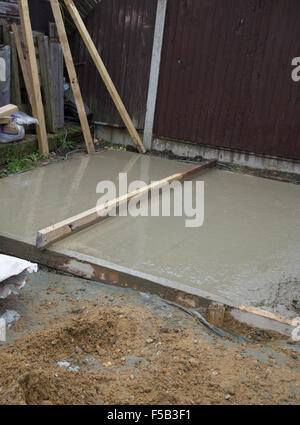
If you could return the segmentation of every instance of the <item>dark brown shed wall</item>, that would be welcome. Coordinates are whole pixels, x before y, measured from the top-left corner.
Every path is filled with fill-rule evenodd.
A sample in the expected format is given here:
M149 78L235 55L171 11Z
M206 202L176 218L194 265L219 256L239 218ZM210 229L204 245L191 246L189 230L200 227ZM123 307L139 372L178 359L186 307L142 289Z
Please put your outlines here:
M137 128L143 128L144 125L153 40L157 0L102 0L88 16L86 20L86 25L91 36L131 117ZM81 89L85 101L93 111L95 120L112 124L123 124L115 107L78 33L76 31L71 38L71 44Z
M155 135L185 140L195 143L229 148L281 157L300 159L300 85L291 80L291 62L293 57L300 56L300 0L170 0L168 4L155 124Z

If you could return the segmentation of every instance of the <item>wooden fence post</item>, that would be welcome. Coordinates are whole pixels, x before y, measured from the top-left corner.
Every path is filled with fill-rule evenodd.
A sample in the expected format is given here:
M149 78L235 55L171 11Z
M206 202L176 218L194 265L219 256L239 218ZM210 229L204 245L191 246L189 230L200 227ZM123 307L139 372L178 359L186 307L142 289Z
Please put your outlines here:
M18 0L19 11L20 15L23 37L24 43L27 50L26 55L29 66L29 75L32 85L32 105L34 117L38 120L39 124L36 126L39 148L42 154L49 155L49 150L46 129L44 113L42 100L36 56L32 31L28 5L28 0Z
M53 93L52 80L50 76L50 61L49 46L48 37L43 35L38 35L37 38L39 58L41 78L41 83L43 95L45 112L45 117L48 130L52 133L55 133L56 129L56 114Z

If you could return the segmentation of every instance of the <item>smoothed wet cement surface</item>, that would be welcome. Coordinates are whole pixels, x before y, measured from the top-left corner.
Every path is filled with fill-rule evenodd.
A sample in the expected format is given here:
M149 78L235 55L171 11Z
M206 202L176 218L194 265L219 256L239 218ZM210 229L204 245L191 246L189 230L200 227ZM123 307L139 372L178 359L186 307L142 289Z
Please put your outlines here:
M112 217L53 245L52 249L65 249L111 262L141 272L203 290L220 297L229 303L253 305L291 317L300 316L300 186L214 169L206 171L193 179L205 181L205 215L204 226L197 228L185 228L186 217ZM128 172L128 181L140 179L148 183L187 169L194 165L125 152L110 151L93 156L70 160L0 180L1 215L0 234L34 244L37 231L72 215L94 207L99 196L96 192L96 184L103 179L117 182L119 172Z
M178 172L191 168L192 164L188 164L126 152L116 151L106 151L92 156L81 156L80 158L61 161L23 173L5 178L0 180L1 217L0 234L30 243L35 243L36 233L41 229L89 209L95 207L97 201L101 195L96 193L97 184L105 179L118 184L119 173L128 173L128 182L136 180L142 180L148 184L153 180L158 180Z

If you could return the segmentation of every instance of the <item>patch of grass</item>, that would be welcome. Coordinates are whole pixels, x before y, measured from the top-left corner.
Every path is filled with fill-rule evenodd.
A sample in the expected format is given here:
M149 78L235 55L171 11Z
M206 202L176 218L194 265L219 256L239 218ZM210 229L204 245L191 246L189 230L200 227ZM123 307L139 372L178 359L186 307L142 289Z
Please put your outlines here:
M12 173L16 173L24 170L27 169L33 168L32 161L31 159L25 157L20 159L18 158L10 159L7 166L9 172Z
M245 171L246 167L243 165L234 165L236 166L232 166L231 169L235 171L236 172L242 171L241 172Z
M8 158L8 160L7 169L9 173L17 173L25 170L34 168L36 167L39 160L44 159L47 157L39 152L35 152L30 154L29 154L22 157L12 157ZM1 173L0 177L4 177L7 173Z
M108 144L108 147L113 149L116 150L123 151L127 151L126 147L121 146L117 145L110 144L109 146Z
M61 143L60 148L61 150L66 151L72 151L70 150L74 149L75 143L73 141L69 140L66 140L66 139Z
M68 138L68 133L66 130L65 134L62 134L59 138L60 145L59 148L61 151L66 152L73 150L75 146L75 142L69 139Z
M38 151L36 152L34 152L27 155L27 159L28 158L34 162L38 162L37 161L42 159L46 159L47 157L46 155L42 154Z

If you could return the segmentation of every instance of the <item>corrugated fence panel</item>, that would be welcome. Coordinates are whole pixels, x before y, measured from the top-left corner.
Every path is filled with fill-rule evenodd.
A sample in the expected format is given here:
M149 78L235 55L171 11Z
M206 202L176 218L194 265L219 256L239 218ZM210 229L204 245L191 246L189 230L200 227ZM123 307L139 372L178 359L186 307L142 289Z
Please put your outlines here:
M190 141L194 143L210 145L300 160L300 83L293 82L291 76L291 59L300 55L300 0L170 0L168 4L155 123L155 135Z
M102 0L86 18L86 25L91 36L132 119L136 128L143 128L145 118L147 94L151 62L157 0ZM71 44L81 89L85 101L93 111L95 120L109 123L122 125L123 123L101 79L96 68L92 62L86 49L77 32L71 36Z

